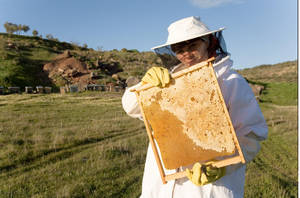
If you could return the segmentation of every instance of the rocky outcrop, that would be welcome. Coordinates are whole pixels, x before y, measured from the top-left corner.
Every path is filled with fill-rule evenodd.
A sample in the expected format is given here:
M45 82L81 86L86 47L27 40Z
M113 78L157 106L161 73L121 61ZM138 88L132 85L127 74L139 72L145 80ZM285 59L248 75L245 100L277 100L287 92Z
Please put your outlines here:
M249 83L250 86L253 92L256 97L260 96L262 93L262 91L266 88L262 85L254 84Z
M127 78L126 83L127 87L130 87L139 83L139 79L135 77L131 76Z
M66 84L76 84L81 87L91 84L97 84L98 80L102 78L113 79L115 85L124 88L125 86L125 80L121 79L116 73L122 71L120 67L119 63L115 62L109 63L105 62L101 62L101 61L97 59L97 68L90 68L88 64L91 62L85 58L81 57L77 55L73 55L70 51L66 50L64 53L60 54L54 58L51 62L44 65L42 70L46 73L53 83L59 86L63 86Z
M66 51L62 54L61 54L54 58L53 62L48 63L43 66L43 70L47 73L49 78L56 84L63 84L63 82L57 82L60 81L65 81L66 84L86 84L93 83L93 81L90 77L90 72L87 68L86 64L82 62L71 56L69 51Z

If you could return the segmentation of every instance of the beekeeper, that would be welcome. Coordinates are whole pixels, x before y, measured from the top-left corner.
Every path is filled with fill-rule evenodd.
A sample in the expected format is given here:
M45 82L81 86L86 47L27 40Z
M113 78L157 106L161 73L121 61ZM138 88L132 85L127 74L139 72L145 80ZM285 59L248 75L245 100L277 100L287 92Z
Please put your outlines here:
M153 67L147 71L141 82L133 87L127 88L122 98L123 108L130 117L142 119L142 117L135 94L129 91L142 84L148 83L162 87L167 86L170 81L169 69L173 73L198 63L207 60L208 58L215 57L213 65L218 81L220 87L238 139L244 155L246 162L251 161L261 148L259 142L267 138L268 129L259 106L251 89L245 79L231 69L233 62L230 58L230 54L226 50L225 42L222 35L223 28L212 31L201 21L199 17L189 17L177 21L171 24L168 28L168 38L166 43L153 48L157 55L160 56L165 67ZM145 165L142 186L141 198L185 198L208 197L243 197L244 192L245 172L246 166L243 164L230 165L225 168L217 168L213 167L208 164L197 164L186 167L181 167L175 170L165 170L166 175L171 174L176 172L185 170L188 177L169 181L163 185L151 146L149 144Z

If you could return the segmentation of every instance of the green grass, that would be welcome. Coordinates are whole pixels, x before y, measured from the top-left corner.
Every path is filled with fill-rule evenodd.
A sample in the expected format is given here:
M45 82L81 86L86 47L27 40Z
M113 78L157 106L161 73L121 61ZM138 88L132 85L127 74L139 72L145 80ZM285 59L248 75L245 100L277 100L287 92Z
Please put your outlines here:
M278 83L266 83L266 88L260 98L261 101L260 106L268 125L269 131L268 139L261 144L261 150L254 160L248 164L246 174L245 197L275 197L298 197L298 192L297 188L298 182L298 177L297 170L298 166L297 157L297 134L298 130L297 109L297 83L276 82Z
M290 83L283 82L279 83L268 83L266 84L266 88L267 89L263 90L262 96L260 98L262 102L266 102L275 104L280 105L297 105L297 101L298 95L297 91L298 89L298 84L296 83Z
M15 86L19 86L23 89L25 86L52 85L46 74L42 72L43 65L53 59L59 52L52 49L59 43L52 41L48 40L44 40L40 38L27 36L15 35L0 34L0 86L6 86L4 87ZM8 47L8 43L12 44L14 47Z
M85 92L86 93L59 95L61 94L41 95L10 95L0 96L0 143L1 147L0 154L0 197L7 198L12 197L16 198L31 197L125 197L132 198L139 197L141 190L141 184L148 140L143 122L129 117L125 114L121 106L121 93ZM256 158L247 165L245 191L245 197L297 197L297 186L298 182L297 173L297 107L294 102L295 92L285 92L286 84L282 83L269 86L263 97L272 99L259 103L269 127L269 135L267 140L263 142L261 150ZM282 95L294 99L281 101L280 97L276 97L277 89L282 91ZM294 83L288 86L294 87Z
M0 97L0 143L2 147L0 154L0 197L138 197L143 170L147 143L147 139L142 122L130 118L123 112L120 102L120 93L98 93L85 93L62 95L55 94L49 95L9 95Z
M120 78L125 81L130 76L141 78L147 69L153 66L161 65L161 62L154 52L139 52L136 50L126 50L125 48L120 51L116 50L106 51L102 51L84 48L74 44L52 40L44 39L37 37L0 33L0 86L19 86L21 87L30 86L34 87L40 85L58 87L62 85L53 81L53 79L49 79L48 74L43 71L43 66L47 63L52 62L55 57L59 54L62 54L65 50L69 50L70 54L78 60L87 65L88 68L94 72L101 74L101 78L95 83L104 84L107 82L112 82L111 75L117 73Z
M267 140L262 142L262 146L261 150L254 160L248 164L247 169L245 191L245 197L288 197L297 197L298 192L297 190L298 178L297 169L298 165L297 160L297 106L281 106L270 104L261 104L261 107L269 127L269 135Z

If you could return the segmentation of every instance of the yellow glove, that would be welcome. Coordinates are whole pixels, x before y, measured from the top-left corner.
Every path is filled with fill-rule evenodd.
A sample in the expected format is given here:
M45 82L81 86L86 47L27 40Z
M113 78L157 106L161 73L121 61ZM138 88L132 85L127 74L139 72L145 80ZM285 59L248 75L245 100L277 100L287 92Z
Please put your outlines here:
M186 169L186 174L189 179L193 183L196 185L201 186L214 182L219 179L225 175L225 167L219 168L213 167L211 164L214 162L209 162L203 165L202 165L199 163L194 164L192 170Z
M151 67L146 73L142 79L143 84L144 83L148 83L154 86L160 86L165 87L170 81L170 77L169 73L167 69L162 67Z

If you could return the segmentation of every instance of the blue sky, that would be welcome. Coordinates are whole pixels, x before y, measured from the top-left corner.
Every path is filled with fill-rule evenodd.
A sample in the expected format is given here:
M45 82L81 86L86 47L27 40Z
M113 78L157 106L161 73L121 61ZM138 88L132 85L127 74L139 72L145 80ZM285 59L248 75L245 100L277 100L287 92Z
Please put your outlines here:
M142 51L150 51L151 47L163 44L167 38L167 28L170 23L182 18L192 16L200 16L210 29L225 27L224 34L228 50L234 62L234 68L238 69L251 67L263 64L272 64L297 59L297 0L150 0L88 0L84 1L78 0L0 0L0 32L5 32L3 25L6 22L29 25L31 29L26 35L31 35L32 30L36 29L44 38L46 34L51 34L61 41L74 42L81 45L86 44L91 48L96 49L100 47L104 50L120 49L124 48Z

